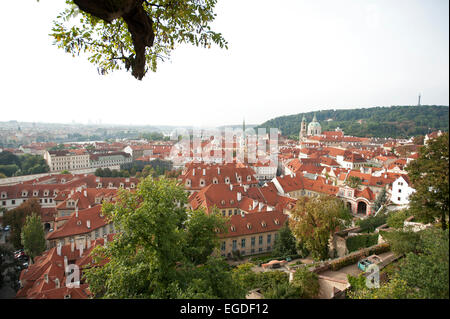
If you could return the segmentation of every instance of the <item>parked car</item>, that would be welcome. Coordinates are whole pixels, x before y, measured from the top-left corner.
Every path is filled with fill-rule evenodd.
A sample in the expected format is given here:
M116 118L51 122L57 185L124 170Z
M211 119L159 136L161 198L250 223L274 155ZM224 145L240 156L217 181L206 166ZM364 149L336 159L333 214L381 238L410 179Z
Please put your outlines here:
M357 265L358 269L363 270L361 271L366 271L368 267L372 264L374 264L376 265L382 262L382 260L379 256L375 255L372 255L368 257L360 260Z
M9 231L10 229L10 225L6 225L3 230L5 231Z

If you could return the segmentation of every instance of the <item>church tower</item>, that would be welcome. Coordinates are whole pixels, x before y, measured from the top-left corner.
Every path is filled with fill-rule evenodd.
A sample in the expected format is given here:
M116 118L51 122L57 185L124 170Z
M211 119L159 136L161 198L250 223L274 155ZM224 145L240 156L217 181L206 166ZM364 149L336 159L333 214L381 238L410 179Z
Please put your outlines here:
M306 139L307 133L307 125L305 116L303 114L303 117L301 123L300 131L299 136L299 141L302 141L305 137Z

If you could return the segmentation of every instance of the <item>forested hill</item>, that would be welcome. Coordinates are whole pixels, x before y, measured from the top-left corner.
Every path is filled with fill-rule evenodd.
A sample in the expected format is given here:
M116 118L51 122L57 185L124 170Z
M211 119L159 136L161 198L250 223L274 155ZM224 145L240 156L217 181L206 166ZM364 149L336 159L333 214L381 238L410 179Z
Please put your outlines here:
M432 131L438 130L449 131L449 106L427 105L422 106L399 106L333 110L325 110L278 117L265 122L256 128L277 128L281 131L282 135L294 138L298 138L302 116L306 116L307 123L311 122L315 112L323 131L335 130L338 127L342 129L346 135L362 137L386 137L403 138L420 135L424 135Z

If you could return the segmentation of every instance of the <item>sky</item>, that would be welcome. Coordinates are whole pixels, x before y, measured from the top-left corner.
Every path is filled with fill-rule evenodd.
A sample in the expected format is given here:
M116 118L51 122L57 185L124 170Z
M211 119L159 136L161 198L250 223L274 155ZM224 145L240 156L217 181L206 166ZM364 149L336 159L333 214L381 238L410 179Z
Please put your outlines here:
M258 124L275 117L319 110L417 104L419 92L422 96L422 104L449 105L449 0L218 0L213 30L221 32L230 45L228 50L214 47L207 49L183 45L175 49L169 62L160 63L156 73L149 72L141 82L124 70L104 76L99 75L95 66L82 56L74 58L52 44L51 31L52 21L65 7L64 0L25 0L2 2L0 13L1 46L0 53L0 121L18 120L27 122L124 124L129 125L161 125L210 127L243 123Z

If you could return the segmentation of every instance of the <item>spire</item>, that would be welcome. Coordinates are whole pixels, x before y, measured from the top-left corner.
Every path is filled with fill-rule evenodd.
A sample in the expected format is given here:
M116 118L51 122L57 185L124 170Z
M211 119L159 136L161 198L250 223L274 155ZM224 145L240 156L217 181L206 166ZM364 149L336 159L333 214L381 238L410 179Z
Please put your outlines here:
M317 122L316 113L314 113L313 122Z
M302 120L302 122L306 122L306 118L305 115L303 115Z

